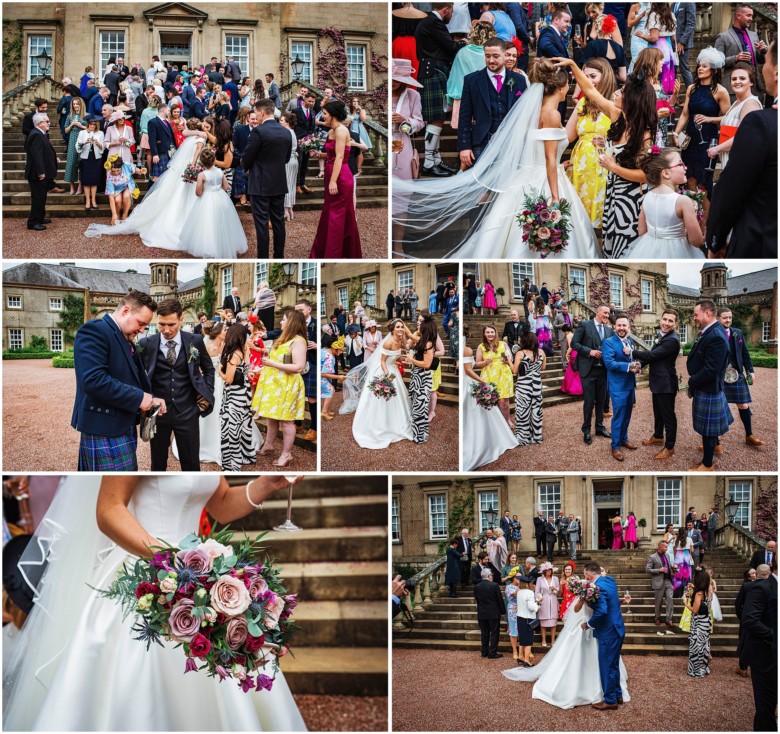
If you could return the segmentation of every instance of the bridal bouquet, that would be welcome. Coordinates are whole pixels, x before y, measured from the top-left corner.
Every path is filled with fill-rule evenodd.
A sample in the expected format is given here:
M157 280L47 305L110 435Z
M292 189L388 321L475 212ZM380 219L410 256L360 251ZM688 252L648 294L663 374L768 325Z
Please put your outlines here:
M196 183L199 173L203 171L203 167L197 164L189 164L185 169L181 177L183 182L188 183Z
M539 253L541 258L545 258L549 255L562 252L568 245L568 235L571 228L570 218L571 204L565 199L561 199L558 204L549 204L546 198L532 189L524 200L524 209L516 215L517 221L523 232L522 239L532 251Z
M383 376L375 378L368 383L368 388L375 397L388 401L393 397L397 395L397 391L393 383L393 375L383 375Z
M575 577L568 581L568 586L570 591L576 597L589 603L593 603L599 598L600 592L600 588L593 583L585 579L580 579Z
M309 134L300 139L298 143L301 150L303 152L309 153L323 150L324 146L323 141L320 137L315 134Z
M477 404L484 409L489 411L498 404L499 397L496 385L492 383L482 383L474 382L471 387L470 392L471 396L476 400Z
M704 203L706 200L707 194L706 190L703 186L699 186L696 191L690 190L685 186L681 186L677 189L679 194L686 196L692 200L696 206L697 221L703 221L704 215Z
M138 558L132 566L125 563L108 590L96 590L121 604L124 616L135 615L134 639L145 642L148 650L153 642L163 646L161 638L174 641L182 648L185 658L185 673L204 669L210 677L233 678L243 691L271 689L279 668L278 660L289 652L290 639L298 627L290 618L298 602L295 595L288 595L279 576L279 569L261 555L260 536L235 542L228 527L217 530L216 525L209 534L187 536L176 546L154 548L153 558ZM273 677L258 672L255 680L252 673L268 663L272 663Z

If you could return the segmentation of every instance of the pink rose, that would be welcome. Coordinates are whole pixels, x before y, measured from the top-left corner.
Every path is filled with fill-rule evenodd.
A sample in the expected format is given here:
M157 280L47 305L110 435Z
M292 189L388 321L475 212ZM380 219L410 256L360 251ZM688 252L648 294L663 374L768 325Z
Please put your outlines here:
M261 594L268 590L268 586L263 577L258 575L249 578L249 583L248 590L250 595L253 599L258 597Z
M265 626L270 629L275 629L278 625L279 618L284 609L285 603L285 599L281 596L273 594L273 599L269 600L266 604Z
M190 644L190 651L192 656L199 658L205 658L208 654L211 648L211 644L208 638L201 634L197 634Z
M544 209L540 212L539 217L539 219L543 222L549 222L551 218L551 214L549 210L545 209Z
M206 552L210 556L212 560L219 556L229 557L229 556L233 555L233 550L232 546L225 546L210 538L198 546L197 550L201 550Z
M182 642L191 642L193 638L198 632L200 623L193 613L194 603L192 599L182 599L172 608L169 618L169 623L171 631L171 637L177 641Z
M546 240L550 238L551 234L550 229L546 227L540 227L536 234L538 238L542 240Z
M247 637L248 631L248 625L247 620L243 617L234 617L227 622L226 631L226 641L229 647L235 650L240 648L244 643Z
M222 576L214 585L211 590L211 605L216 611L224 614L229 617L234 617L242 614L252 604L252 599L244 584L240 579L230 576Z
M562 216L562 215L560 211L556 209L555 209L551 211L550 222L554 224L559 222L561 220Z
M176 555L176 559L178 567L187 567L197 574L206 574L211 571L213 563L212 557L204 550L200 549L190 550L179 551Z

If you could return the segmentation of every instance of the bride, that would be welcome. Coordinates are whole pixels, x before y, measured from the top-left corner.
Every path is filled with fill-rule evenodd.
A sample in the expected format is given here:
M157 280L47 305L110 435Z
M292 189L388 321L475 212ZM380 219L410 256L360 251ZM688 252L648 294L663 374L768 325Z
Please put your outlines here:
M413 337L401 319L394 319L388 325L389 335L367 361L349 371L343 384L344 401L338 412L342 414L355 412L352 428L353 436L360 447L372 449L385 449L392 443L403 440L413 441L411 403L409 395L396 362L404 354L403 347L407 339ZM388 400L374 396L368 386L373 379L385 375L392 377L397 394Z
M174 544L197 530L203 507L222 525L249 514L270 495L289 486L286 478L269 476L252 481L245 487L229 487L224 477L190 474L140 477L122 476L66 478L18 566L36 592L35 606L24 624L9 664L3 670L3 729L22 731L267 731L306 730L305 724L281 672L270 691L243 693L234 680L221 683L201 672L184 675L184 654L171 643L146 649L131 630L133 618L123 619L121 606L90 589L107 589L124 562L150 553L149 548L166 542Z
M196 247L196 243L182 241L182 231L193 208L198 200L195 183L185 183L181 178L187 166L198 164L200 154L208 138L207 132L201 129L201 121L191 117L184 132L185 139L175 153L167 169L158 179L127 219L115 225L90 224L85 233L86 237L94 237L138 234L145 246L163 249L190 252ZM197 243L197 249L198 257L215 257L228 251L240 254L247 250L246 241L233 241L230 233L240 231L243 236L243 229L235 209L231 207L227 210L220 206L215 212L215 218L219 212L219 218L227 216L230 220L218 229L224 238L231 238L228 242ZM208 206L221 203L217 198L205 197L200 204Z
M583 630L580 625L591 617L592 611L583 600L571 605L564 615L564 626L555 643L539 664L529 668L514 668L501 672L510 680L528 682L534 682L532 698L541 700L563 709L595 703L604 700L599 674L598 645L591 629ZM630 701L627 686L627 672L621 657L620 662L620 684L624 701Z
M571 204L569 244L563 251L547 258L593 259L600 256L599 246L589 216L559 162L570 141L558 111L558 105L567 98L569 75L547 59L537 59L530 73L531 87L513 107L474 166L466 171L447 179L417 181L393 179L394 221L411 239L395 245L409 249L417 243L443 243L448 250L446 257L473 259L538 259L542 256L528 247L515 217L523 207L525 197L533 191L548 198L554 204L565 198ZM468 220L471 224L466 232L461 225Z

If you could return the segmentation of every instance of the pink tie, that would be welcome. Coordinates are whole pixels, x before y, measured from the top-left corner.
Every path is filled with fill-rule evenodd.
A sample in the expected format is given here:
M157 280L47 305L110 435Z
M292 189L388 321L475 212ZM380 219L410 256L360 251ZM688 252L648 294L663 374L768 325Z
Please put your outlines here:
M500 93L502 88L502 79L500 74L495 74L497 75L494 75L496 82L496 87L497 93Z

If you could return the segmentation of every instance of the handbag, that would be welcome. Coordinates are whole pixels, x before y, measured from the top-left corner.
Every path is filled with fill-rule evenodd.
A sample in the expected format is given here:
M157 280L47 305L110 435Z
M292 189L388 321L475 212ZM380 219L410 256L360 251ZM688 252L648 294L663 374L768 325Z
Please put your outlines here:
M533 631L538 627L540 626L540 621L537 616L528 622L528 628L532 631Z
M677 134L677 147L683 150L687 149L687 148L690 143L691 138L683 131Z

